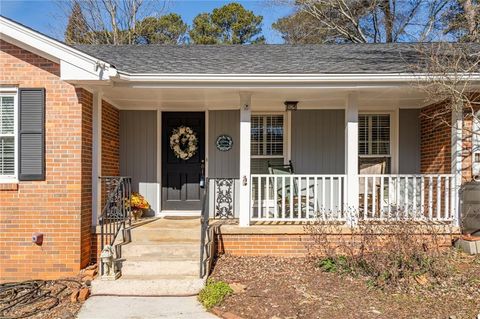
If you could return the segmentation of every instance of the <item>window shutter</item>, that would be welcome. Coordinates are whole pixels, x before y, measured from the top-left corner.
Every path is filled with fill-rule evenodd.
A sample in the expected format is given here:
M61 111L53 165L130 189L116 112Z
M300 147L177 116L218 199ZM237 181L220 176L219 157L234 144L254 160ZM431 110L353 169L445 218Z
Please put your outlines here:
M19 153L19 180L24 181L36 181L45 179L45 89L19 89L19 132L18 137Z

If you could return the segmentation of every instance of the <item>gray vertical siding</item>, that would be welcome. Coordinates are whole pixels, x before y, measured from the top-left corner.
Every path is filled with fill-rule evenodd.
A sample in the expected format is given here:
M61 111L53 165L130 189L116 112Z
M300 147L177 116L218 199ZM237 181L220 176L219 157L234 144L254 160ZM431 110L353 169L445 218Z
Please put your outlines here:
M139 192L146 197L153 209L157 207L158 192L157 175L157 115L156 111L120 111L120 172L122 176L128 176L132 177L132 190Z
M210 111L208 121L209 121L208 142L208 177L229 178L239 178L239 161L240 157L239 148L240 122L240 114L239 110L225 110L223 111ZM233 146L231 150L226 152L220 151L216 148L216 142L218 135L226 134L232 137L233 141Z
M302 174L344 174L345 168L345 114L344 110L300 110L292 112L291 137L291 156L294 167L295 173Z
M399 112L399 174L420 174L421 152L420 145L421 141L420 126L420 120L419 118L421 110L419 109L400 109Z

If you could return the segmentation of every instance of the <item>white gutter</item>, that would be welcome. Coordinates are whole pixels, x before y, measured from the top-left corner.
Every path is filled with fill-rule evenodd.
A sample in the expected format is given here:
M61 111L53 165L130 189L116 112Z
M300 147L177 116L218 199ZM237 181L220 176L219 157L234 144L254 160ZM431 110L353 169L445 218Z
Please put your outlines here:
M136 82L220 82L224 83L227 82L241 83L246 82L255 82L259 83L266 82L270 83L283 82L321 83L324 82L353 82L357 83L376 82L409 82L421 80L429 80L433 76L425 74L404 74L400 73L384 74L155 74L129 73L118 71L116 78L123 81ZM466 80L480 81L480 74L470 74L465 76Z

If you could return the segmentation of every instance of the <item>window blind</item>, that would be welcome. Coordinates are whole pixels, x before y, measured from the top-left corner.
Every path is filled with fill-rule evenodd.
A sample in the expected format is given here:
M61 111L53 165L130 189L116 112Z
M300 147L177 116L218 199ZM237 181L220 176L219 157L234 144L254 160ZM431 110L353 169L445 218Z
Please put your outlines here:
M14 100L14 96L0 96L0 176L9 177L14 176L15 172L15 127L14 122L15 118L14 114L15 110Z

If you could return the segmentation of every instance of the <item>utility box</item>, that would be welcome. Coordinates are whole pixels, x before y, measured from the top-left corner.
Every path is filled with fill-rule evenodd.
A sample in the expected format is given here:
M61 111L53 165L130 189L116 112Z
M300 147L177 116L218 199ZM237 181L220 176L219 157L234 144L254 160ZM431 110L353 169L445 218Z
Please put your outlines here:
M463 185L460 193L462 212L461 219L462 233L467 234L476 235L480 235L480 182L473 181Z

